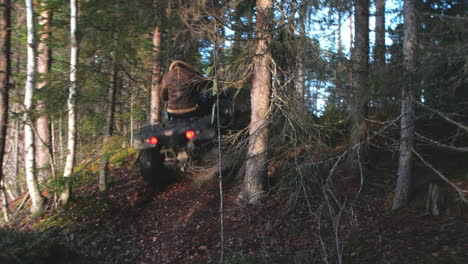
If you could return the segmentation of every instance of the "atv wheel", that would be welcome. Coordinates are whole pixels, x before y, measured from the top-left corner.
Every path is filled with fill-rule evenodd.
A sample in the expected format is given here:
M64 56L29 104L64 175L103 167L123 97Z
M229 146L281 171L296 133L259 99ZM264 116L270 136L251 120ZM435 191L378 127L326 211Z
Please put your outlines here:
M141 151L138 161L140 168L141 174L144 180L148 182L153 188L162 188L170 183L170 179L169 174L166 168L163 163L164 161L164 155L160 151L158 147L154 149L146 149Z

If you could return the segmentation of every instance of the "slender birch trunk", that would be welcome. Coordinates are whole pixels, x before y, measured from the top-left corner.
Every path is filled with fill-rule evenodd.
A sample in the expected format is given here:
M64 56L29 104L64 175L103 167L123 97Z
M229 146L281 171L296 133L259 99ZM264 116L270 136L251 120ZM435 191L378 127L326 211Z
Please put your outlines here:
M8 223L10 219L9 218L8 206L8 202L5 185L6 187L6 185L4 180L0 180L0 192L2 200L2 208L4 219L4 221Z
M18 197L22 192L22 191L19 184L19 166L20 146L20 140L19 142L20 136L20 121L15 119L14 123L15 123L14 144L14 152L13 156L14 158L13 164L14 182L14 189L16 193L16 197Z
M58 134L59 132L58 139L58 148L59 160L58 162L59 166L63 166L64 164L64 143L63 126L63 122L64 122L62 113L61 115L60 113L59 121Z
M39 114L39 116L36 122L37 132L36 148L37 150L36 157L38 172L38 178L41 180L45 180L50 172L50 167L54 166L49 162L53 159L51 158L50 139L50 126L49 117L47 113L47 108L45 100L38 100L36 108ZM38 45L38 73L42 79L42 80L38 82L37 88L38 90L48 85L48 81L44 80L44 76L48 74L51 66L51 50L48 44L50 33L50 25L52 14L49 10L45 10L41 12L39 19L39 25L42 26L42 31ZM43 7L47 5L47 1L42 1L41 4Z
M134 109L135 99L134 86L135 85L131 84L130 99L130 113L129 128L130 138L129 144L131 147L133 142L134 128Z
M25 126L24 133L25 155L25 161L26 179L32 203L31 212L33 214L39 214L43 211L44 205L44 201L41 195L38 183L36 178L35 165L35 146L33 128L30 114L33 109L33 97L35 88L36 74L36 51L34 19L34 10L32 0L26 0L27 27L28 35L27 39L28 47L27 76L25 91L24 106L25 110L23 119Z
M271 72L270 68L271 58L271 52L270 48L271 38L271 32L270 34L273 0L257 0L257 18L256 22L257 40L255 55L253 60L254 68L251 96L251 119L249 129L249 145L247 154L248 158L246 165L246 172L243 184L243 188L239 197L242 202L247 203L254 203L258 201L264 193L263 186L263 179L266 175L268 136L268 128L271 86Z
M418 43L417 32L416 0L404 0L404 41L403 46L404 66L408 79L403 86L402 91L401 114L403 115L401 119L399 164L395 196L392 209L398 209L407 206L409 199L410 189L412 177L413 157L412 150L414 146L414 132L415 112L414 107L415 103L414 86L413 76L416 70L417 58L416 52Z
M69 94L67 102L68 118L68 130L67 153L63 177L67 179L72 175L73 171L75 158L76 138L76 82L77 78L76 78L78 62L78 53L79 51L77 35L78 5L78 0L70 0L70 38L71 44L70 67L70 73ZM65 183L64 190L61 195L60 199L62 204L66 204L71 196L71 187L69 183Z

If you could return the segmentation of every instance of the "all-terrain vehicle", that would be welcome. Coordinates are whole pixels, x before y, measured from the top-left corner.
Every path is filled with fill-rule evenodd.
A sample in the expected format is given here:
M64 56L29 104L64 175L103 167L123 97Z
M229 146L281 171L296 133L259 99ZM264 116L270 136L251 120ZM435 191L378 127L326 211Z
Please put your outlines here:
M202 113L198 116L185 119L173 119L161 124L146 126L140 129L134 137L134 147L141 151L138 160L142 177L154 187L163 187L169 184L177 178L177 175L182 175L194 165L203 162L203 154L213 150L217 145L215 141L218 129L217 124L216 105L216 96L212 94L212 91L208 91L200 95L199 104ZM232 99L231 95L227 92L221 92L219 95L219 102L220 116L219 123L222 131L224 131L233 123L234 113Z

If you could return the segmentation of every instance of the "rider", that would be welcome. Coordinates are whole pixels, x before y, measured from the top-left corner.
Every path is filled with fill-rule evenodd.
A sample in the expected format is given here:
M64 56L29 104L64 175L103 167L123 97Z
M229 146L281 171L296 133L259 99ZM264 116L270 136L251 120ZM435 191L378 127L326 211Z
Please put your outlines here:
M199 73L181 56L175 56L175 60L171 64L168 71L163 76L161 84L161 96L163 100L167 101L167 110L168 114L171 119L187 118L200 115L201 110L198 104L198 96L200 91L211 88L212 86L212 81L204 77Z

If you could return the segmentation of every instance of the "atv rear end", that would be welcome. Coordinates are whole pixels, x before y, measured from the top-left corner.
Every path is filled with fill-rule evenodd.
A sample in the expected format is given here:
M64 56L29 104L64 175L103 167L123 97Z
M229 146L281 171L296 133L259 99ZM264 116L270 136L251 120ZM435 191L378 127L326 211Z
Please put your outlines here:
M144 179L154 186L159 187L169 184L179 175L184 174L193 163L198 161L201 151L208 148L216 135L216 131L212 123L212 119L210 115L185 119L176 119L166 122L168 123L143 127L136 135L134 139L134 147L140 150L139 162L141 173Z

